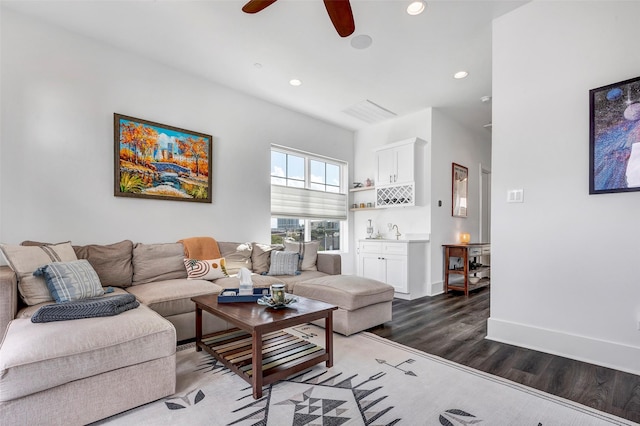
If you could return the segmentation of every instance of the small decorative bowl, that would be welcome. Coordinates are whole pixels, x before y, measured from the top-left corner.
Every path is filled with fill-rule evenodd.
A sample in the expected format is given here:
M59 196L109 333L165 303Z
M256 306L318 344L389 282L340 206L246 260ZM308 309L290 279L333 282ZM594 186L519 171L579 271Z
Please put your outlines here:
M285 294L285 299L284 303L277 303L269 296L264 296L256 301L260 305L269 307L275 309L280 309L288 307L292 304L297 302L299 300L294 296L292 296Z
M470 283L473 284L477 284L480 280L482 278L478 277L470 277L468 278Z

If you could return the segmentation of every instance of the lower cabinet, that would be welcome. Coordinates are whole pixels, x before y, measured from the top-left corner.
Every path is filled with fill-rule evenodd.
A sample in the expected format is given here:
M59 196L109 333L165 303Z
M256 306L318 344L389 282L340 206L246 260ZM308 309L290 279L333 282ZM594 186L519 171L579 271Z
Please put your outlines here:
M358 247L358 275L368 278L384 282L393 286L395 290L395 296L404 299L413 299L427 295L427 241L421 240L360 240Z

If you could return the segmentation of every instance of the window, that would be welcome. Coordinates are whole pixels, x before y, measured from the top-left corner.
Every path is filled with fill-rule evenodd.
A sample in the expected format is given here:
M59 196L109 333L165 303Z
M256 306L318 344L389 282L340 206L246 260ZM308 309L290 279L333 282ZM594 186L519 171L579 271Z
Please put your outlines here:
M337 165L310 159L310 188L312 189L329 192L340 193L340 167Z
M319 251L332 250L341 250L341 235L342 221L311 220L284 218L272 218L271 231L271 244L281 244L285 241L319 241Z
M272 218L271 225L272 243L281 243L285 241L319 241L319 250L340 250L342 232L347 216L347 200L344 181L346 174L346 163L340 161L273 145L271 152L271 208Z
M304 158L302 157L272 150L271 153L271 184L304 188L305 186L305 171Z

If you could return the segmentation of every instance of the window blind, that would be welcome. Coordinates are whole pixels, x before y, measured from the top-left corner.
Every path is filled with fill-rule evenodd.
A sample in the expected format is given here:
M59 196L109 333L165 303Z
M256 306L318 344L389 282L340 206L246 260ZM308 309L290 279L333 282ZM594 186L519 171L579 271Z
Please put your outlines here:
M335 193L292 187L276 185L271 185L271 217L292 217L297 218L320 219L347 220L347 199L346 194Z

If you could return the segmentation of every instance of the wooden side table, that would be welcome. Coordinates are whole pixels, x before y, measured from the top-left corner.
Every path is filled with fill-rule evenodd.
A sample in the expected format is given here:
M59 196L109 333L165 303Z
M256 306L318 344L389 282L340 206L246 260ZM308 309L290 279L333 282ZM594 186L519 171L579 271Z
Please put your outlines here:
M446 293L450 290L464 291L465 296L469 296L469 291L486 286L490 284L490 267L489 263L490 255L490 243L469 243L467 244L459 244L443 245L444 249L444 292ZM463 281L450 283L450 275L463 275Z

